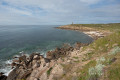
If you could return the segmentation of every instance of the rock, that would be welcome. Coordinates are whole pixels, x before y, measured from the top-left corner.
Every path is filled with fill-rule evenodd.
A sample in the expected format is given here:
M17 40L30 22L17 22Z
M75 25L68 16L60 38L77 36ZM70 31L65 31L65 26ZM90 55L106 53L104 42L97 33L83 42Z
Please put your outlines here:
M33 66L33 69L40 67L40 63L36 62Z
M26 61L26 56L24 55L19 57L20 62L25 61Z
M51 78L52 79L53 77L58 77L62 75L63 71L63 69L61 65L54 65L57 63L62 63L62 61L60 57L67 55L70 52L68 51L72 51L73 49L73 47L69 46L65 46L64 44L64 47L60 48L56 48L56 49L52 51L48 51L47 54L47 58L45 58L41 55L38 53L32 53L31 55L27 56L23 55L16 59L14 59L12 65L11 63L12 68L13 66L14 68L10 73L7 78L7 80L15 80L19 79L32 80L47 80L49 79L47 74L47 70L48 72L49 68L54 67L56 68L52 70L52 74L53 74ZM55 76L54 75L55 73Z
M60 57L57 61L57 63L62 63L62 59Z
M52 59L53 52L52 51L48 51L47 53L47 57L48 59Z
M70 63L71 60L67 60L67 63Z
M15 59L14 58L13 63L20 63L20 60Z
M47 58L50 59L57 59L63 56L70 55L68 54L71 50L72 51L75 49L73 47L64 45L62 48L56 48L56 49L52 51L48 51L47 54Z
M5 73L0 72L0 80L6 80L7 78L8 77L3 74Z
M30 70L26 72L22 75L22 77L20 78L25 79L31 74L32 70Z
M63 75L64 71L63 72L63 68L60 64L56 64L52 70L50 74L54 75L53 76L53 78L58 78Z
M34 59L33 57L34 60L39 60L40 59L39 55L34 55Z
M75 48L78 49L79 49L83 46L85 46L89 45L84 43L78 42L75 43Z
M116 61L118 59L114 57L114 58L111 59L111 61L112 63Z
M16 66L16 63L13 62L11 65L12 67Z
M7 78L7 80L16 80L17 74L16 76L16 72L18 68L14 69L9 73L9 74Z
M47 77L47 73L43 73L40 78L40 80L48 80Z

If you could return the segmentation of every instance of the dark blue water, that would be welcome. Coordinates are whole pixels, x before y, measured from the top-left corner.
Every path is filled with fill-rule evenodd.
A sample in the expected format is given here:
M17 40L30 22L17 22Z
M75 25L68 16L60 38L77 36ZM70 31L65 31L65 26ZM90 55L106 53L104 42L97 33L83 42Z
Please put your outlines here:
M55 47L59 47L64 43L68 43L73 44L78 41L79 42L86 43L90 43L93 39L88 36L85 34L81 32L66 30L62 30L54 28L55 27L59 27L56 25L51 25L49 26L45 25L47 26L43 25L45 26L40 25L20 26L21 25L17 26L13 25L15 26L0 26L0 59L1 61L10 59L15 55L19 55L20 50L21 51L24 51L24 53L28 53L29 54L33 52L40 52L42 54L46 53L46 51L54 49Z

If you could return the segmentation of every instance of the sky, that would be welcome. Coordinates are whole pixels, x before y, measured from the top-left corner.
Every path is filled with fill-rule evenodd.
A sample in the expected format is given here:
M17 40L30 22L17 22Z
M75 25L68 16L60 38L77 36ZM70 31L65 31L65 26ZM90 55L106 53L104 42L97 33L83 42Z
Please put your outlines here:
M119 23L120 21L120 0L0 0L0 25L62 25L71 24L72 22L76 24L80 24L103 23Z

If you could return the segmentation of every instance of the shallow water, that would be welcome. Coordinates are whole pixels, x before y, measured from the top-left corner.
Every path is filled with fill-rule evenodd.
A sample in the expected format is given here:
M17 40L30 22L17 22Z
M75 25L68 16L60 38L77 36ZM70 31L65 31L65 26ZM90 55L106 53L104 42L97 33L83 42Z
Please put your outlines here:
M22 51L28 54L34 52L40 52L42 54L46 53L49 50L51 50L55 48L56 47L60 47L63 43L67 43L74 44L76 42L89 43L93 41L93 39L85 34L81 32L66 30L62 30L54 28L54 27L58 27L58 25L29 25L25 26L25 25L18 26L14 25L15 26L9 25L11 26L0 26L0 73L5 65L4 62L5 62L10 59L15 55L19 55L19 52ZM7 71L2 71L5 72Z

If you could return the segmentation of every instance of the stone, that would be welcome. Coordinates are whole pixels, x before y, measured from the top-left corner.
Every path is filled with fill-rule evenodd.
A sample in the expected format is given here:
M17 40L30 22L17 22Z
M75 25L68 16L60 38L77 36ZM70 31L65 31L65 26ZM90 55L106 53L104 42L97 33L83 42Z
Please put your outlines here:
M52 70L51 73L52 75L53 73L54 77L57 77L58 78L63 75L64 71L63 72L63 68L60 64L56 64Z
M35 54L33 59L35 60L39 60L41 58L37 55L36 56Z
M8 77L3 74L5 73L0 72L0 80L6 80L7 78Z

